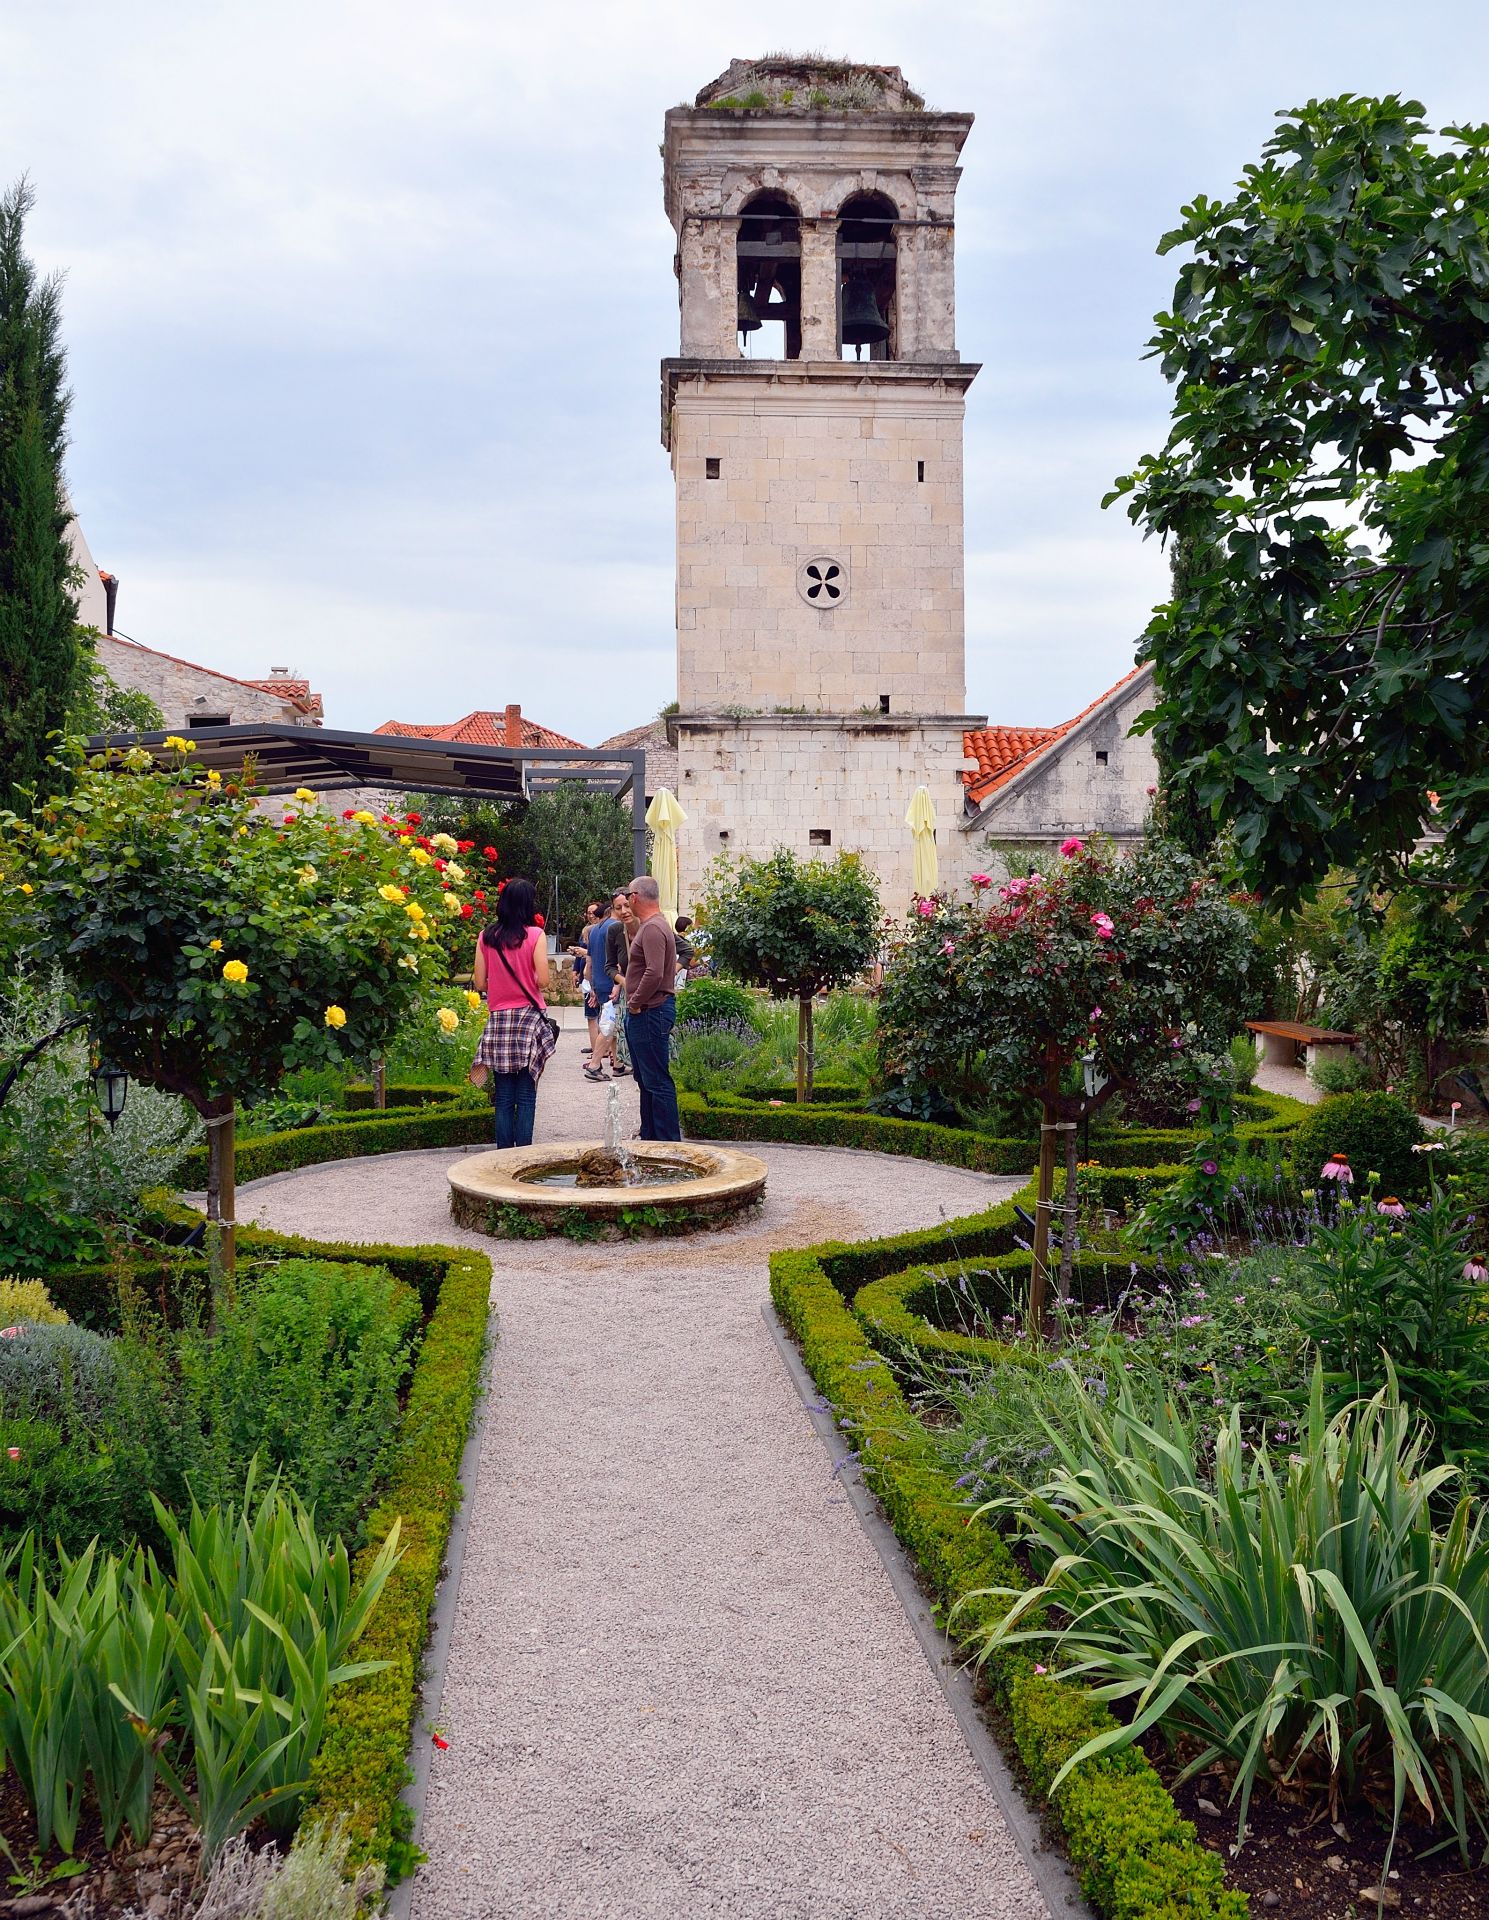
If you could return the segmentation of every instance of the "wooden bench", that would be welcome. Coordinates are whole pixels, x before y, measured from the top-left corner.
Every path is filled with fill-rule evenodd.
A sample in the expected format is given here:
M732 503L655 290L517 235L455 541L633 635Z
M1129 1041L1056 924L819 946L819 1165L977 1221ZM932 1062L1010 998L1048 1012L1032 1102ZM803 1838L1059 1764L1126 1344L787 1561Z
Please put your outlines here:
M1342 1058L1357 1045L1357 1035L1291 1021L1247 1020L1244 1024L1260 1041L1262 1063L1293 1067L1299 1065L1299 1054L1306 1054L1306 1063L1311 1071L1323 1059Z

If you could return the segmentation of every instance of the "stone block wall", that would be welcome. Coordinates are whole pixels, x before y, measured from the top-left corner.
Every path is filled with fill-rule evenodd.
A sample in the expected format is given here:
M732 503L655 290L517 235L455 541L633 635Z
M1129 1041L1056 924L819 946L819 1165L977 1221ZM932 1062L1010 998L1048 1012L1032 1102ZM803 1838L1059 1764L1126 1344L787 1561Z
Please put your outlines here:
M276 694L115 636L100 635L96 643L96 657L118 687L145 693L161 709L167 729L184 731L195 721L240 724L262 721L314 724L290 696Z
M927 785L938 814L938 850L943 884L961 883L973 869L975 849L957 829L963 817L963 715L838 720L786 716L739 719L680 716L675 723L680 765L679 797L689 819L678 835L681 894L685 904L697 899L709 865L719 853L760 859L782 845L804 857L857 851L879 877L883 910L900 916L912 898L912 840L904 818L917 785ZM814 844L813 833L826 830L831 844Z
M759 373L680 371L671 410L671 446L677 498L678 701L684 713L730 706L851 714L889 702L891 714L956 714L965 706L962 445L965 368L951 382L901 368L793 363L811 384L773 363ZM839 596L826 608L803 597L801 569L812 560L836 564Z

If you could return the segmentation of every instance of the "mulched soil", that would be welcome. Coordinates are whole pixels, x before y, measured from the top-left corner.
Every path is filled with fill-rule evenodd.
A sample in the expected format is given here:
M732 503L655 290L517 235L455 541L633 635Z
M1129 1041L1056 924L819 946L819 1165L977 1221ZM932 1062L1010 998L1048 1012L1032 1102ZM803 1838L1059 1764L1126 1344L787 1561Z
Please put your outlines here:
M87 1812L78 1833L75 1857L88 1861L88 1872L44 1885L37 1885L62 1857L55 1849L34 1869L35 1826L13 1772L0 1777L0 1834L23 1873L28 1871L33 1891L7 1884L0 1893L0 1920L107 1920L134 1907L150 1912L152 1899L162 1903L191 1884L199 1862L198 1836L186 1814L162 1789L156 1793L153 1836L146 1848L135 1851L125 1833L111 1854L105 1848L96 1816ZM10 1863L0 1867L0 1878L9 1879Z
M1366 1920L1376 1912L1389 1831L1366 1809L1353 1810L1335 1826L1309 1806L1290 1804L1277 1797L1254 1798L1248 1815L1248 1836L1244 1848L1234 1853L1237 1820L1223 1776L1204 1774L1176 1789L1171 1786L1178 1767L1159 1741L1146 1741L1143 1748L1170 1788L1182 1813L1195 1824L1201 1842L1226 1860L1228 1882L1250 1894L1253 1915L1276 1915L1278 1920ZM1457 1852L1450 1848L1425 1861L1416 1856L1443 1840L1443 1833L1403 1822L1385 1885L1385 1910L1426 1920L1489 1920L1489 1869L1464 1870Z

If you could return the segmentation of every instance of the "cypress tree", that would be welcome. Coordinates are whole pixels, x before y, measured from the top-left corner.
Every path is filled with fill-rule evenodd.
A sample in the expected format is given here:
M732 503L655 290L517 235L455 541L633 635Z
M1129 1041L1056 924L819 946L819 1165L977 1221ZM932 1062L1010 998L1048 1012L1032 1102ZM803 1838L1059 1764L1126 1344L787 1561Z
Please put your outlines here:
M43 779L49 732L61 727L82 673L76 626L77 603L69 588L71 570L62 469L69 395L65 388L65 358L60 339L60 285L55 276L41 281L24 250L24 225L34 197L24 178L0 197L0 802L25 806L24 791Z

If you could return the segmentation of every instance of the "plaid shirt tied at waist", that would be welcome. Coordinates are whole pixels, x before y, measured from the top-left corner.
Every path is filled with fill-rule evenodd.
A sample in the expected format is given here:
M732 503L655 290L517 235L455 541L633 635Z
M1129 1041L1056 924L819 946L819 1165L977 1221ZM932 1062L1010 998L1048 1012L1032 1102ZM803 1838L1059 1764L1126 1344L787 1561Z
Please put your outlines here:
M536 1010L526 1007L497 1009L491 1012L477 1049L475 1060L497 1074L530 1073L535 1081L540 1078L557 1044L547 1022Z

